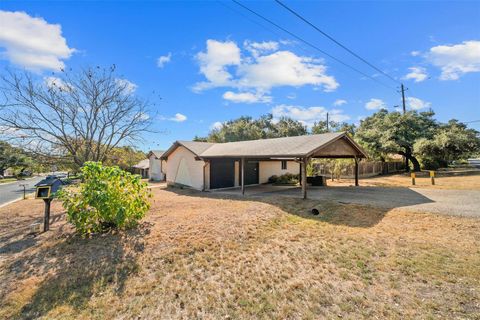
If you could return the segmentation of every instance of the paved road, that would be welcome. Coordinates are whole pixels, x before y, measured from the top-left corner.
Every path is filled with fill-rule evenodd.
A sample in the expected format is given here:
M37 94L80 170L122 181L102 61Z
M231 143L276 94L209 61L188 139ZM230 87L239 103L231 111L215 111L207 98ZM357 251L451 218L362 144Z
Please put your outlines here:
M480 217L480 190L454 190L411 188L361 187L309 187L308 192L308 198L318 200L328 200L346 203L352 203L372 205L385 208L402 208L410 210L453 215ZM260 196L271 194L276 194L295 197L301 197L301 192L299 188L289 188L272 191L267 189L258 189L256 193L247 189L247 195Z
M23 180L17 182L4 184L0 184L0 206L11 201L18 199L23 197L23 187L19 186L21 184L27 184L26 191L27 189L27 194L34 192L34 185L45 177L34 177L34 178Z

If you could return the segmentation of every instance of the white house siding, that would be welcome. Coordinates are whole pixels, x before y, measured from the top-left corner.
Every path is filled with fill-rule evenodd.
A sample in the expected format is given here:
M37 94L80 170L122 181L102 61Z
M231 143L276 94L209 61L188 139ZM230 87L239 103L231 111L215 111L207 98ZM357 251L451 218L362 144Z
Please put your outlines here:
M149 179L155 181L162 181L165 179L165 175L162 169L162 164L163 166L166 162L159 159L158 159L153 155L151 155L149 159Z
M295 174L299 174L300 170L300 164L294 161L287 161L287 169L282 171L281 166L281 161L259 161L259 183L267 183L269 178L274 175L279 176L288 173Z
M167 183L172 184L178 184L188 186L195 189L202 190L203 188L203 169L205 162L203 161L195 160L195 155L183 146L178 146L168 157L166 165L167 169L166 171Z

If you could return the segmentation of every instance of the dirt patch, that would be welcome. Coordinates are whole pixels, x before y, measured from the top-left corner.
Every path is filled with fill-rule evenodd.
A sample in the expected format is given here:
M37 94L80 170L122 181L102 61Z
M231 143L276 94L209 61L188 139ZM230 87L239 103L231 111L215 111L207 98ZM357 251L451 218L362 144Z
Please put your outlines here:
M251 319L292 318L312 319L323 318L476 318L480 316L480 220L423 214L358 205L288 198L278 196L252 199L182 190L155 188L151 211L138 229L127 232L108 234L86 239L76 237L63 218L53 223L51 232L37 236L32 245L0 252L0 318L69 318L92 319L117 318L199 318L208 319L231 318ZM43 203L33 200L0 209L1 233L4 247L24 236L21 231L22 225L41 218ZM309 212L312 207L319 208L320 214L313 217ZM63 210L55 203L52 209L57 216Z

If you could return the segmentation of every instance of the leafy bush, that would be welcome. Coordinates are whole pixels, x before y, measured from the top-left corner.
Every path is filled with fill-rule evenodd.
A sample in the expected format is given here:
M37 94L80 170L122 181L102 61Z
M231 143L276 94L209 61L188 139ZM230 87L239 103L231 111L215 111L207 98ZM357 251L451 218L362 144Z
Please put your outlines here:
M141 181L139 176L133 175L116 167L108 167L96 162L86 162L84 166L81 170L82 181L79 185L72 188L66 188L58 193L59 197L63 202L63 206L67 211L67 220L74 225L77 231L82 234L87 235L94 232L100 232L112 229L125 229L135 226L139 220L143 218L150 206L148 200L150 196L150 192L147 188L147 184Z
M280 176L278 176L274 175L269 178L269 183L280 184L297 184L299 181L299 176L300 175L296 174L287 173Z
M270 183L276 183L278 179L278 176L276 175L274 175L270 177L269 176L268 181Z

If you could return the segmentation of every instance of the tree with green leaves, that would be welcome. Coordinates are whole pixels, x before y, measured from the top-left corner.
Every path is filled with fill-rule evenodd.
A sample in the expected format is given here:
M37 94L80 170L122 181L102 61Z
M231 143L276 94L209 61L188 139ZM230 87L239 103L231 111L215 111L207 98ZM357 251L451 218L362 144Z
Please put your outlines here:
M134 148L129 146L125 146L121 147L117 147L113 149L107 156L103 164L110 166L118 166L124 170L129 170L135 165L142 160L146 159L146 155L145 153Z
M0 141L0 175L4 175L5 170L12 167L16 168L20 167L25 168L30 164L30 160L22 150L18 148L12 146L8 143L4 141Z
M308 133L306 127L301 122L285 117L275 120L271 114L261 116L258 120L251 117L243 116L237 119L228 121L222 124L220 128L213 129L206 138L200 137L195 137L194 141L223 142L227 142L251 140L261 139L304 135Z
M327 122L328 121L325 120L321 121L315 122L311 130L312 134L320 134L330 132L346 132L350 134L352 136L354 136L356 128L355 124L350 124L345 122L341 122L329 121L328 124L328 129L327 126Z
M430 169L436 169L440 167L444 167L456 160L468 158L480 151L480 139L476 130L467 128L465 124L461 123L457 120L451 120L446 124L440 124L432 139L422 138L417 140L414 145L414 150L419 155L419 159L423 167Z
M404 156L406 160L406 170L409 170L409 161L413 164L413 171L420 171L420 158L425 168L432 167L433 162L443 166L455 160L462 158L478 149L478 133L455 120L451 121L447 124L440 124L433 117L435 112L431 111L425 112L409 111L405 114L398 112L389 112L383 109L362 121L356 133L356 137L372 157L385 161L391 154L398 154Z

